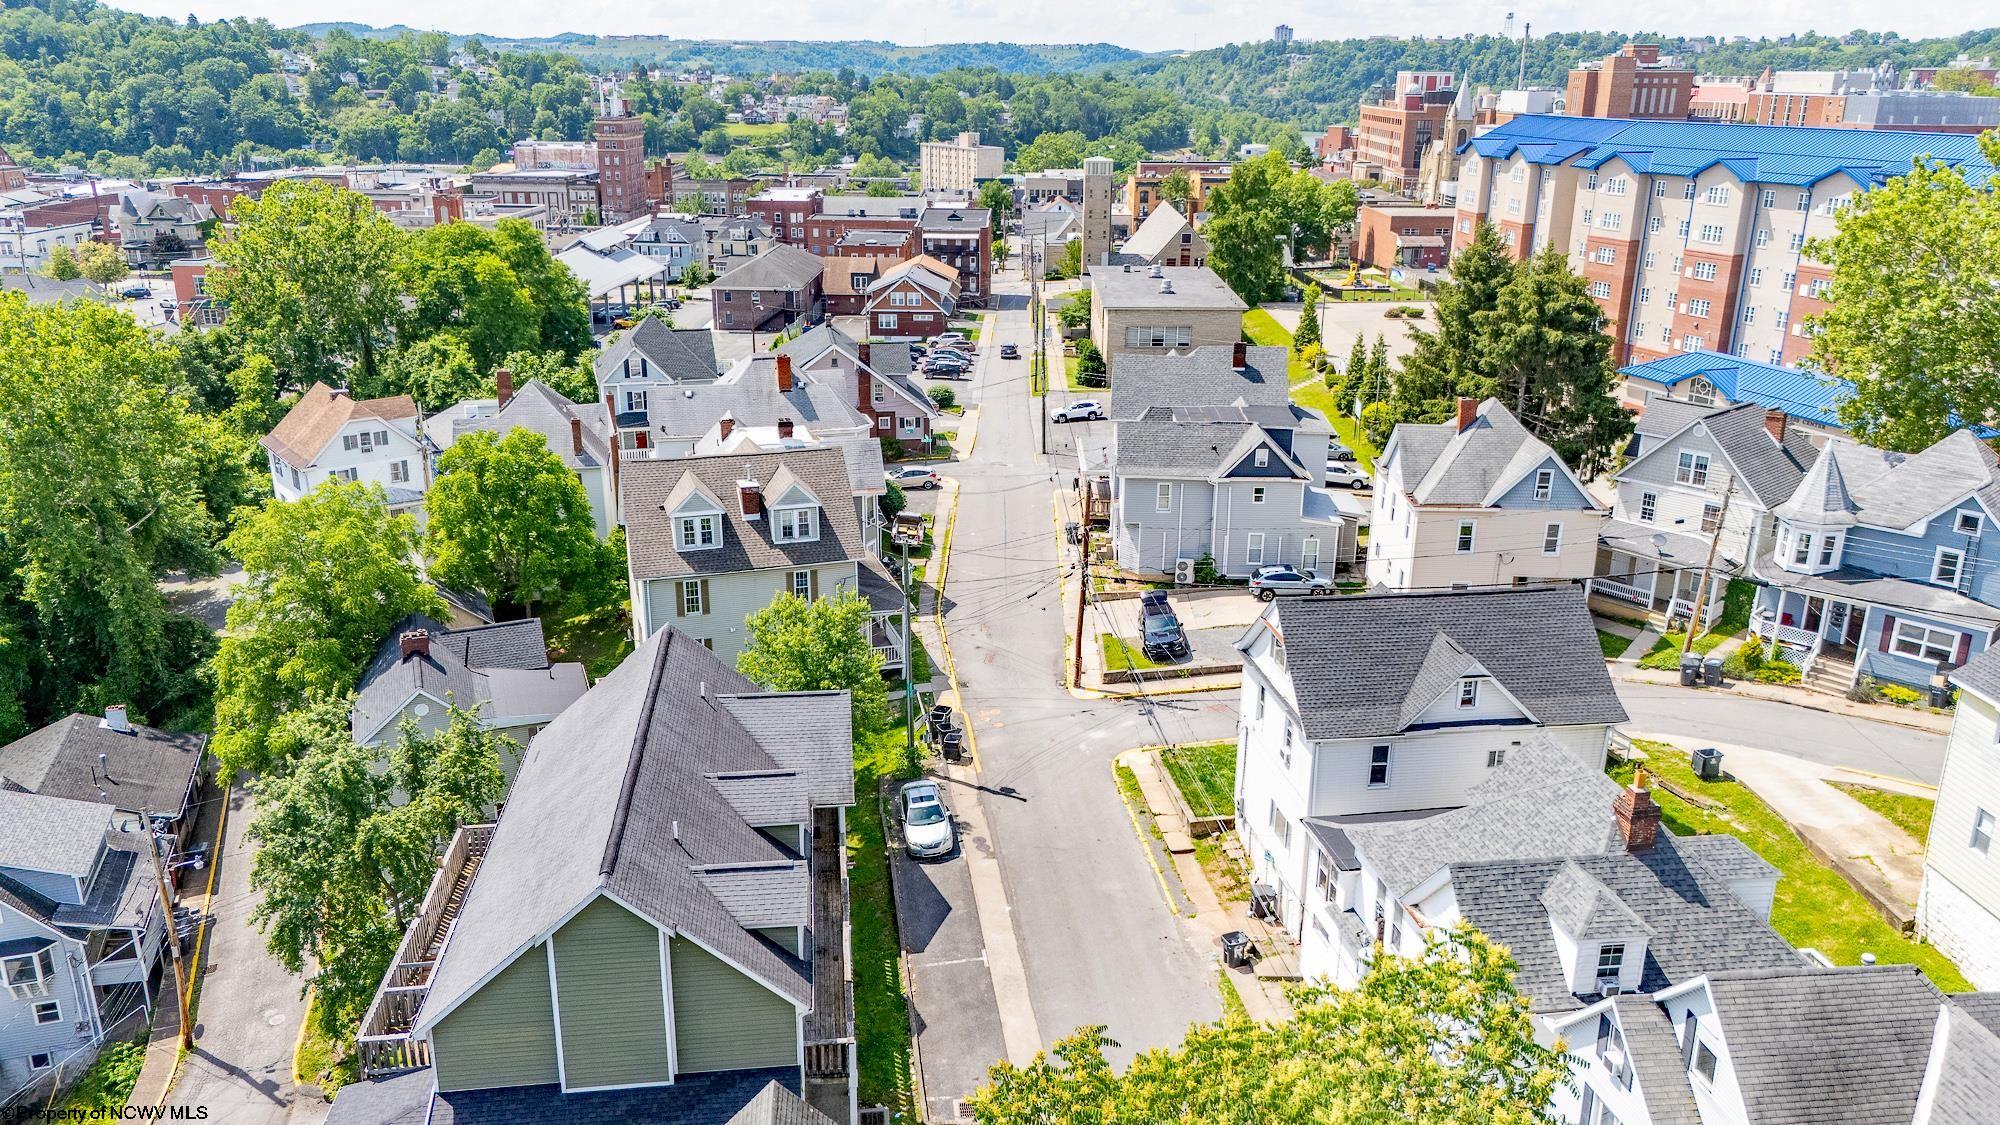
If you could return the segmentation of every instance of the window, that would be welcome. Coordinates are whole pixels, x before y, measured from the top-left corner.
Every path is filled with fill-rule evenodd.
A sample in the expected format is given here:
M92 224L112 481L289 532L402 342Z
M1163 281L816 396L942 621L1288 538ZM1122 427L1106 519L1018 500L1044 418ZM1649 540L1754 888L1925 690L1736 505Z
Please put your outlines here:
M1805 238L1804 232L1793 232L1788 237L1788 249L1794 252L1802 251Z
M1968 511L1961 511L1956 514L1955 523L1955 530L1961 534L1976 535L1980 534L1983 528L1983 517L1981 513Z
M1280 811L1274 801L1270 807L1268 822L1274 836L1281 847L1288 848L1291 834L1291 826L1288 818Z
M1693 179L1690 179L1682 185L1682 198L1688 200L1693 200L1696 196L1697 186Z
M1559 554L1561 549L1563 525L1559 522L1551 522L1546 525L1542 545L1542 554L1546 556L1554 556Z
M1659 216L1654 216L1648 220L1648 232L1654 234L1659 233L1663 225L1663 221Z
M1810 192L1802 191L1797 194L1797 209L1801 211L1810 210L1811 200Z
M698 515L678 519L680 549L696 549L714 547L718 542L717 517L712 515Z
M1719 224L1703 224L1698 235L1699 241L1710 244L1721 244L1724 239L1724 228Z
M1474 550L1475 532L1475 521L1468 520L1459 522L1456 539L1456 553L1470 553Z
M812 541L818 539L817 528L818 509L814 507L782 508L778 511L777 538L779 542L799 542Z
M1477 706L1479 694L1479 681L1475 678L1467 678L1462 680L1459 687L1458 707L1463 708L1472 708Z
M1696 1041L1690 1068L1693 1073L1701 1078L1706 1085L1714 1082L1718 1062L1717 1057L1711 1048L1705 1043Z
M1625 946L1621 943L1607 943L1600 946L1597 963L1597 979L1615 978L1621 973Z
M1713 262L1704 261L1694 264L1692 276L1697 280L1712 281L1718 277L1718 265Z
M1799 566L1809 563L1814 536L1810 533L1799 533L1796 537L1791 561Z
M60 1004L56 1001L47 1001L34 1004L33 1013L34 1022L38 1025L43 1025L59 1023L62 1019Z
M1638 294L1638 303L1642 304L1646 304L1650 303L1650 287L1640 287Z
M1983 854L1988 854L1995 823L1994 814L1982 808L1977 808L1975 813L1970 845L1973 849Z
M1371 748L1368 776L1368 785L1372 787L1388 785L1391 747L1387 745L1376 745Z
M1604 212L1599 216L1598 225L1600 229L1616 231L1622 229L1622 214L1617 212Z
M1789 291L1795 286L1797 276L1796 271L1786 271L1782 276L1781 280L1784 288Z
M1488 749L1486 762L1488 769L1497 768L1504 764L1507 751L1503 748Z
M897 314L889 313L879 313L877 317L878 328L894 330L898 325L898 318Z
M1191 342L1191 326L1129 326L1126 330L1126 345L1133 348L1150 347L1188 347Z
M1255 451L1253 458L1253 463L1255 467L1267 467L1269 462L1269 450L1261 447Z
M1599 177L1594 173L1587 175L1585 186L1586 190L1596 191L1599 186Z
M791 573L791 592L800 599L811 600L813 596L813 590L816 584L814 580L814 572L810 570L796 570Z
M1594 211L1587 208L1582 211L1582 224L1586 227L1590 226L1593 222Z
M627 389L624 394L624 412L645 412L648 408L648 392L643 389Z
M1939 547L1935 554L1931 581L1936 584L1955 587L1958 583L1963 563L1963 552L1950 548Z
M681 580L677 593L680 612L682 616L701 615L707 611L703 596L703 583L700 579Z
M1767 208L1774 207L1776 203L1776 190L1766 189L1761 192L1761 205Z
M1689 301L1687 311L1689 315L1699 318L1709 317L1712 308L1711 301L1707 299L1696 298Z
M53 1065L53 1057L51 1052L37 1052L29 1056L30 1069L36 1071L47 1069Z
M1525 164L1517 164L1510 170L1510 180L1515 183L1522 183L1525 179Z
M1172 510L1173 485L1169 482L1161 482L1156 485L1156 497L1155 501L1156 511L1167 512Z
M1665 198L1667 194L1667 184L1665 180L1661 179L1654 182L1652 195L1656 198Z
M1267 692L1260 684L1256 699L1255 718L1260 721L1265 717Z
M1746 306L1742 315L1742 321L1746 324L1755 324L1757 316L1757 306ZM1738 354L1748 354L1740 351Z
M1687 219L1681 219L1677 224L1677 235L1685 240L1689 236L1691 227L1691 221ZM1675 267L1678 271L1679 265L1678 258L1677 257Z
M1754 239L1755 246L1761 248L1767 246L1770 241L1770 232L1768 228L1758 228L1755 234Z
M1721 509L1718 504L1708 503L1703 505L1700 523L1700 528L1703 533L1711 534L1717 531L1720 525Z
M1615 264L1615 249L1607 246L1602 246L1593 251L1593 260L1599 264Z
M1647 269L1652 269L1656 266L1657 258L1657 252L1649 251L1643 255L1643 266Z
M1554 473L1553 469L1545 468L1537 471L1533 488L1533 498L1538 501L1545 501L1551 498Z
M1689 382L1688 396L1690 403L1701 406L1708 406L1713 404L1716 396L1715 389L1712 383L1704 377L1698 376Z
M410 478L409 464L407 460L394 462L390 466L390 479L392 483L407 483Z
M1952 662L1962 634L1954 631L1929 627L1917 622L1897 621L1892 637L1891 651L1899 655L1936 662Z
M1612 290L1608 282L1601 281L1592 281L1588 287L1588 291L1592 297L1602 299L1610 298Z
M1639 521L1651 523L1656 519L1657 496L1655 493L1648 491L1641 493L1639 509Z
M352 467L333 470L332 476L342 481L349 482L355 482L358 478L358 470Z
M1257 486L1252 488L1251 493L1251 500L1252 504L1259 505L1264 504L1266 497L1266 488L1262 486Z
M1821 278L1812 280L1808 286L1808 296L1814 299L1825 300L1830 298L1831 283L1830 279Z
M1760 267L1753 267L1748 272L1748 283L1752 286L1757 286L1762 284L1764 270Z
M1730 191L1726 185L1713 185L1708 188L1705 194L1705 202L1709 204L1720 205L1729 203Z
M37 952L0 959L0 977L8 987L35 985L54 976L54 962L51 947L45 947Z
M1629 181L1621 175L1608 180L1604 186L1604 190L1607 194L1621 196L1626 195Z
M1289 766L1291 761L1291 753L1294 735L1291 721L1288 716L1283 723L1283 735L1278 748L1278 756L1283 765ZM1274 645L1276 651L1282 654L1282 645Z
M1834 562L1840 539L1838 535L1828 534L1822 536L1818 561L1817 565L1822 568L1831 567Z
M1264 552L1265 534L1261 532L1251 532L1246 534L1246 551L1245 560L1247 564L1254 566L1261 566L1264 561Z
M1699 487L1705 486L1708 477L1709 457L1705 454L1685 450L1680 452L1676 472L1676 483L1687 484Z

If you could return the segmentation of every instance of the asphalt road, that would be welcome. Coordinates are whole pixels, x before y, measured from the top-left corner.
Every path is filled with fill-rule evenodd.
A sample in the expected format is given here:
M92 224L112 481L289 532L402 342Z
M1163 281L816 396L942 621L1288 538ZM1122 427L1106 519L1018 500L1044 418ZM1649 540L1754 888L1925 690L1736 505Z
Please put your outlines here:
M1679 735L1687 739L1749 745L1822 763L1914 779L1934 786L1939 781L1946 742L1945 736L1772 701L1731 696L1727 691L1694 692L1680 687L1616 680L1615 687L1629 715L1627 730Z

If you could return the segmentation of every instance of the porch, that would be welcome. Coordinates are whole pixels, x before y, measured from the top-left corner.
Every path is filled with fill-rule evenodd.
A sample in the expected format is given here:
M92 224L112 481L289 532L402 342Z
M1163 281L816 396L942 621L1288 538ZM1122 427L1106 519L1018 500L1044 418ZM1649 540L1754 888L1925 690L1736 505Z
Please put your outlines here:
M853 1084L857 1065L853 991L848 924L849 897L844 816L839 807L817 807L812 810L811 865L813 883L811 942L813 1001L804 1023L805 1099L835 1121L853 1121Z
M1870 606L1863 602L1769 586L1759 588L1750 630L1770 656L1779 656L1800 668L1803 687L1844 695L1856 682Z
M357 1045L362 1074L370 1078L431 1065L428 1045L411 1037L412 1025L431 984L431 974L489 846L495 824L460 826L449 845L424 899L360 1025Z
M1706 552L1705 542L1700 556L1684 563L1685 554L1664 557L1656 544L1653 550L1634 550L1614 545L1608 532L1600 541L1594 573L1587 586L1592 599L1614 614L1637 611L1649 622L1665 630L1672 622L1692 619L1697 599L1701 602L1701 626L1708 629L1721 614L1732 569L1719 558L1710 578L1706 596L1698 597L1701 586L1701 569ZM1676 539L1693 539L1687 536L1670 536Z
M1801 573L1778 566L1768 555L1754 561L1752 570L1761 585L1753 614L1753 630L1762 642L1798 661L1809 687L1846 693L1863 677L1923 691L1942 686L1941 676L1985 650L2000 630L2000 609L1944 585L1844 567L1823 573Z

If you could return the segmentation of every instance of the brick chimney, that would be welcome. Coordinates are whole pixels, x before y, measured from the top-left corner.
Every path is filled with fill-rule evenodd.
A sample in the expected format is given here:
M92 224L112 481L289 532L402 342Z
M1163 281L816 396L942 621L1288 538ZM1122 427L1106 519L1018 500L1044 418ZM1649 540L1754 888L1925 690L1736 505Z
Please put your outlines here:
M872 367L871 357L872 353L871 342L864 341L857 344L857 357L860 365Z
M1245 370L1247 366L1247 344L1242 341L1237 341L1233 345L1231 366L1233 370L1240 371Z
M1663 813L1651 796L1648 776L1642 768L1636 771L1632 785L1624 789L1614 801L1613 810L1621 834L1629 852L1640 853L1651 850L1656 844Z
M1781 408L1767 408L1764 417L1764 427L1774 440L1782 443L1785 437L1787 424L1787 413Z
M735 427L735 422L731 414L725 413L719 421L719 440L726 442L731 435Z
M1460 397L1457 401L1457 412L1456 423L1457 431L1462 433L1471 427L1477 418L1480 401L1469 397Z
M512 372L505 368L500 368L495 371L497 405L501 408L505 407L513 396L514 389Z
M431 636L426 630L411 630L399 634L401 660L407 660L413 656L429 656Z
M762 484L754 479L739 480L739 497L742 516L747 521L755 521L761 518L764 509L761 493Z
M584 451L584 445L581 419L572 417L569 421L569 425L573 451L575 455L581 456Z
M789 418L780 418L777 423L777 433L780 439L789 439L793 436L794 428L794 421Z
M776 360L776 370L777 386L780 393L788 393L793 390L793 377L791 357L787 355L777 355Z

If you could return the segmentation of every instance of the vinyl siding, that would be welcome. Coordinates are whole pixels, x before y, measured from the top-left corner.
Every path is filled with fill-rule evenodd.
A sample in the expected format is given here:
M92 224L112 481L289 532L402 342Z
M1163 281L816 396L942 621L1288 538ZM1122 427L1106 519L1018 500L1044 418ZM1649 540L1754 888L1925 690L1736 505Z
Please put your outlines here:
M1416 535L1407 539L1385 538L1384 562L1393 562L1409 577L1397 588L1447 588L1453 585L1507 585L1517 578L1540 580L1582 579L1592 576L1603 515L1586 510L1514 511L1436 508L1416 510ZM1551 556L1540 551L1546 524L1559 521L1564 527L1558 554ZM1461 554L1456 551L1458 524L1468 518L1476 524L1473 551ZM1376 569L1371 558L1370 574L1373 579Z
M789 1002L687 939L675 936L670 944L677 1060L681 1074L799 1064L798 1022L796 1010Z
M607 898L600 897L557 932L554 939L558 1010L560 1015L565 1083L569 1089L665 1083L673 1078L665 1015L659 929Z
M774 926L772 927L760 927L755 932L783 948L795 956L803 956L799 928L794 926Z
M539 943L530 948L443 1019L432 1032L433 1056L439 1090L458 1090L550 1084L559 1080L546 948Z
M660 578L644 580L645 623L649 633L671 624L696 639L710 641L717 656L731 666L750 640L745 618L769 605L777 596L790 590L791 567L708 575L708 613L677 617L679 579ZM817 572L820 597L833 597L843 590L856 590L856 564L847 562L811 567Z
M1157 511L1157 486L1162 482L1157 477L1118 477L1120 496L1119 559L1132 569L1170 572L1177 557L1197 558L1212 550L1212 524L1214 505L1214 487L1207 482L1171 480L1173 490L1172 511Z
M1488 751L1511 748L1513 743L1546 734L1591 765L1602 767L1607 727L1600 725L1537 728L1529 724L1456 728L1409 735L1319 743L1312 756L1309 816L1343 815L1458 806L1465 803L1469 789L1486 778ZM1372 745L1391 745L1388 784L1371 788L1368 781Z
M1993 914L2000 914L2000 840L1990 846L1988 855L1970 847L1975 811L1981 809L2000 817L2000 766L1995 762L1996 712L1992 703L1970 691L1962 691L1946 754L1927 853L1927 869L1943 876Z
M1563 466L1554 458L1550 458L1540 466L1531 470L1496 501L1495 506L1508 509L1540 509L1587 508L1594 504L1572 483ZM1553 478L1550 495L1547 499L1539 500L1534 497L1535 480L1539 469L1553 470Z
M52 953L55 971L48 994L16 999L10 992L0 989L0 1099L30 1078L28 1055L49 1051L59 1059L86 1043L89 1033L78 1034L77 1026L91 1021L85 987L79 981L82 947L55 937L46 929L16 911L0 910L0 940L54 938ZM53 1000L60 1004L61 1020L52 1024L35 1024L33 1017L33 1005Z
M1987 604L2000 604L2000 552L1985 550L1983 544L1999 531L1977 503L1967 502L1930 520L1919 535L1906 535L1860 526L1849 529L1841 554L1841 566L1929 583L1937 550L1941 547L1961 551L1965 557L1958 589ZM1955 531L1958 512L1980 513L1985 524L1982 535L1972 536Z

